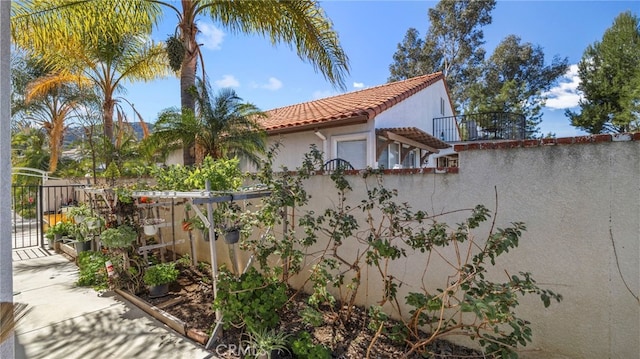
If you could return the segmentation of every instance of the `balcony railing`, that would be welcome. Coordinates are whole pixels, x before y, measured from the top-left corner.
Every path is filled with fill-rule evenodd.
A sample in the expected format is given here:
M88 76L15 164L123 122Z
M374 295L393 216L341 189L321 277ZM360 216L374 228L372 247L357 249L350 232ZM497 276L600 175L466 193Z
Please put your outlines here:
M433 134L445 142L472 141L500 139L511 140L525 139L527 135L526 132L526 120L524 115L515 113L493 112L491 113L483 113L437 118L433 118Z

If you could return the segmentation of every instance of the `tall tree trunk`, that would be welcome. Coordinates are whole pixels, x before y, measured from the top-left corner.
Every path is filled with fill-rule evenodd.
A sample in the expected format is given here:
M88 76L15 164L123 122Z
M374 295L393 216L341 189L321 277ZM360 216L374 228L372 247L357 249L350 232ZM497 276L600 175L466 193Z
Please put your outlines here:
M179 25L181 34L181 38L185 51L185 55L182 63L180 75L181 105L182 111L189 110L195 112L195 100L189 89L195 86L195 78L198 54L198 46L196 40L196 35L198 31L195 21L195 3L191 0L182 0L182 19ZM194 148L195 138L193 140L183 144L183 165L191 165L195 163L195 157Z
M113 118L114 106L115 101L110 97L106 95L103 105L103 116L104 136L112 145L114 142ZM105 168L112 162L113 154L108 149L105 154Z
M53 125L49 136L50 148L51 153L50 156L49 167L49 171L52 173L56 171L60 153L63 138L64 124L64 114L59 117L53 119Z

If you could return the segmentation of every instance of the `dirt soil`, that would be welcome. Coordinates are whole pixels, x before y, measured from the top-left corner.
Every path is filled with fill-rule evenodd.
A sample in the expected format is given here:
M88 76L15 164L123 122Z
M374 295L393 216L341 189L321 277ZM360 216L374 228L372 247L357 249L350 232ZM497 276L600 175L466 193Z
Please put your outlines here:
M375 334L367 328L368 316L364 309L356 307L348 325L342 325L334 312L328 309L323 312L324 323L320 326L314 327L304 323L298 313L307 306L302 295L297 295L295 300L289 303L280 314L282 331L295 335L301 331L308 331L317 343L321 343L331 349L333 358L361 359L366 357L368 348ZM210 334L215 322L215 312L210 308L213 301L212 286L208 275L195 268L182 268L178 280L169 287L169 294L161 298L151 298L146 294L139 294L140 298L160 308L184 322L188 327ZM481 353L440 339L429 347L430 356L412 355L408 358L449 358L453 359L488 358ZM371 349L370 358L401 358L408 350L408 346L393 341L382 334ZM224 330L219 343L241 343L245 338L241 329ZM233 353L219 350L215 353L223 358L241 358Z

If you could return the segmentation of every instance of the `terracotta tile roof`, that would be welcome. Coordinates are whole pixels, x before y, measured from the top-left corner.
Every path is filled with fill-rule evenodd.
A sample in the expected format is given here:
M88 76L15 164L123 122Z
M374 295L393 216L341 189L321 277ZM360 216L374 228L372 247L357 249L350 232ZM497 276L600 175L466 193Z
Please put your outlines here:
M431 148L439 150L440 149L445 149L451 147L450 145L435 137L417 128L413 127L402 127L400 128L382 128L376 129L376 135L380 136L384 136L385 132L390 132L408 139L425 145Z
M386 84L340 95L270 110L266 112L267 117L259 121L268 132L269 132L323 124L331 122L348 122L348 120L359 119L364 122L373 118L380 113L444 78L443 73L439 72L400 81Z

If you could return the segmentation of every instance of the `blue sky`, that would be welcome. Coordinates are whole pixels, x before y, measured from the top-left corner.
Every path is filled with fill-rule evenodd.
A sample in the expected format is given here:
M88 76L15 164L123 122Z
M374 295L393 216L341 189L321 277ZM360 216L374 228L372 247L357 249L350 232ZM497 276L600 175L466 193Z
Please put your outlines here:
M303 62L287 45L272 46L267 39L257 36L236 35L205 18L200 18L198 24L202 32L198 40L203 46L205 69L214 89L232 86L244 101L250 102L265 110L312 100L340 93L307 63ZM629 10L640 16L640 2L634 1L498 1L492 14L493 22L484 28L486 54L490 55L497 44L509 34L520 36L522 43L527 42L541 46L549 64L554 55L568 58L570 64L577 65L587 45L602 39L605 30L611 26L615 17L622 12ZM323 1L322 6L339 35L341 43L350 60L351 71L346 78L347 92L386 83L393 54L409 27L415 27L423 37L429 27L427 11L438 3L434 1ZM565 108L575 108L580 95L575 91L579 81L574 67L551 92L545 109L541 128L543 133L554 132L560 137L584 134L571 126L564 114ZM162 109L180 105L178 78L172 77L150 83L127 85L126 96L147 121L154 122ZM175 16L166 10L163 21L153 34L154 40L163 40L175 30Z

